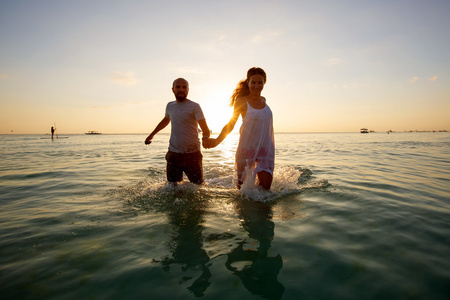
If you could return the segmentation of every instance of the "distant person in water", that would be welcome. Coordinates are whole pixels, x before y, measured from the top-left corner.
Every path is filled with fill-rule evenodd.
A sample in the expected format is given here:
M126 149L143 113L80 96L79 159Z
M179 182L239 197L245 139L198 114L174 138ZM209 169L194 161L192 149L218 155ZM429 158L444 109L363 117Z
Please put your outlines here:
M56 129L52 126L51 129L51 134L52 140L54 138L54 134Z
M240 131L240 138L236 153L236 158L235 167L238 181L237 186L239 189L248 175L252 178L258 178L258 184L268 191L270 189L273 179L275 151L274 140L273 117L270 109L266 102L266 100L261 94L267 79L265 71L260 68L252 68L248 70L246 79L240 81L234 91L230 102L230 106L234 107L233 115L229 123L225 125L217 138L205 141L204 147L209 148L215 147L222 142L233 129L239 117L242 116L243 121Z
M167 104L164 118L161 121L145 140L145 144L150 144L154 136L171 122L171 132L168 151L166 155L167 167L166 171L167 175L167 180L172 183L176 183L183 180L183 172L186 174L190 182L198 184L203 183L203 178L202 157L200 142L198 135L198 124L203 132L203 141L207 140L211 135L201 108L199 104L186 98L189 91L189 84L184 78L178 78L173 83L172 90L175 96L176 100L172 101Z

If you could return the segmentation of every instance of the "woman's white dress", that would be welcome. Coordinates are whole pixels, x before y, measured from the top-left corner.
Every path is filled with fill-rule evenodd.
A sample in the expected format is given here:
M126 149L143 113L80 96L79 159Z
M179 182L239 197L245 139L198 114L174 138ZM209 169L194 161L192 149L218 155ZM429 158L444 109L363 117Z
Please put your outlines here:
M273 176L275 151L274 142L273 115L269 107L265 102L265 107L261 109L254 109L247 102L247 111L240 129L240 138L236 153L236 168L238 179L242 179L251 174L253 178L258 172L265 171L269 173ZM246 170L252 172L249 174L245 174Z

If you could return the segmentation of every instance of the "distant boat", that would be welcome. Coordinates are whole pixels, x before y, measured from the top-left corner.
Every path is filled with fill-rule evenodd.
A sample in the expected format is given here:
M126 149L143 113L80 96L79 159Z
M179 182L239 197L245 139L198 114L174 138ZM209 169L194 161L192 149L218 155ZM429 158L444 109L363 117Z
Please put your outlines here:
M84 134L89 135L100 135L103 134L97 131L88 131L88 132Z
M360 128L360 133L369 133L369 130L366 128L362 128L361 130Z

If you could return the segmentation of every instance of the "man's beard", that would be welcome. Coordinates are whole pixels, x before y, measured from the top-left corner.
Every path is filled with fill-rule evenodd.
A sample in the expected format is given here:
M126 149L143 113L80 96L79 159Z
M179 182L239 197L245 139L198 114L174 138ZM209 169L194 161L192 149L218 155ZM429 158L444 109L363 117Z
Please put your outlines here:
M180 102L181 102L185 101L187 97L185 93L183 92L178 92L175 96L177 101Z

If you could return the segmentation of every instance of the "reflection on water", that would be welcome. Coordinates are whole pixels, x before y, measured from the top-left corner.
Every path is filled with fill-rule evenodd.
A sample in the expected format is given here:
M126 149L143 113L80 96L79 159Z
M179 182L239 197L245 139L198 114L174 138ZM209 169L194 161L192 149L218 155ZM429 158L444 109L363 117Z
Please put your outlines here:
M178 281L180 285L190 283L186 288L197 297L204 296L211 284L213 275L210 268L216 258L226 256L225 268L240 279L244 287L253 294L270 299L280 299L285 289L283 285L279 282L277 277L283 265L282 257L278 254L270 256L269 252L274 236L275 225L272 219L273 213L272 204L252 201L238 195L231 202L241 226L245 230L248 239L238 238L230 232L218 234L204 234L205 224L208 213L208 200L195 198L195 190L186 189L182 186L179 190L175 189L165 193L166 204L164 211L173 230L169 241L170 254L159 261L164 271L170 273L181 268L182 274ZM219 239L232 239L236 241L227 254L221 254L212 258L205 249L204 243L213 243Z
M191 270L197 271L201 271L201 275L197 278L194 281L188 288L195 296L199 297L204 295L204 293L210 285L211 272L209 270L207 264L211 259L203 248L203 239L202 235L205 211L196 201L189 201L184 205L177 207L167 213L169 222L173 227L174 231L171 244L172 258L165 258L162 262L163 269L167 272L170 272L170 265L174 263L182 265L183 272ZM192 276L184 276L180 282L184 282L192 279Z
M262 296L269 299L280 299L283 294L285 288L278 280L278 274L283 266L283 262L280 255L272 256L268 256L268 251L274 238L274 233L275 223L271 221L273 213L271 205L266 203L247 201L240 201L236 203L236 208L241 220L243 228L247 231L249 238L257 240L260 243L257 249L250 248L245 240L239 243L237 247L228 254L228 258L226 264L227 269L233 272L242 282L247 289L253 294Z

